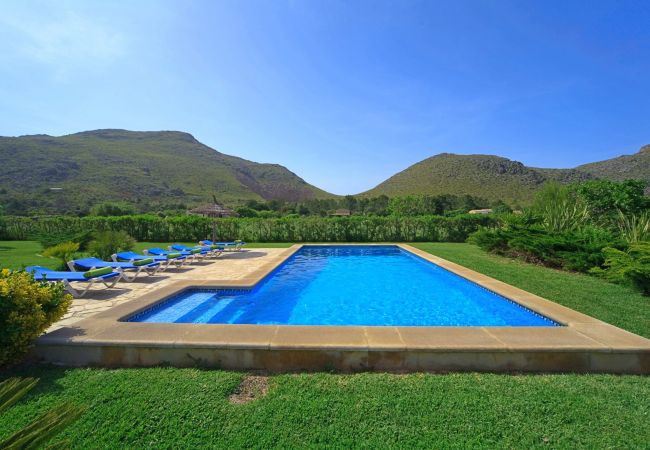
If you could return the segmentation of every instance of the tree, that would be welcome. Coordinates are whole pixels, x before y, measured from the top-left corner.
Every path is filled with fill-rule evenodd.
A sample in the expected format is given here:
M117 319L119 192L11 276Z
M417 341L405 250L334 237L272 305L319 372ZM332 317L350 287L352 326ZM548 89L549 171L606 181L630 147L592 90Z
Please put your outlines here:
M240 217L249 218L254 218L259 216L259 214L257 210L250 207L241 207L236 209L236 211L239 215Z
M512 209L504 202L500 200L491 205L491 208L495 214L504 214L511 213Z
M355 211L357 208L357 199L352 195L346 195L344 199L344 202L345 208L350 210L351 211Z
M112 255L121 251L128 251L132 250L135 244L135 240L124 231L104 231L95 233L94 240L89 243L88 248L92 255L105 260L110 260Z
M643 194L646 187L646 182L641 180L633 180L631 179L620 182L601 180L596 180L584 182L573 186L573 190L584 200L592 216L606 220L616 218L619 210L624 214L635 214L640 213L650 208L650 200Z
M119 216L130 215L135 214L135 208L131 204L124 202L106 202L95 205L90 211L91 215L98 216Z

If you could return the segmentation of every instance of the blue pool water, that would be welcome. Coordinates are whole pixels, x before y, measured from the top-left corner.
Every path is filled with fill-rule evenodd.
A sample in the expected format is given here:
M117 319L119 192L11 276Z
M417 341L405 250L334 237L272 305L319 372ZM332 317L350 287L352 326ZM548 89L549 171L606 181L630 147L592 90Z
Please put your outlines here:
M417 326L557 326L558 324L548 319L396 246L305 246L276 269L252 290L192 290L186 291L128 320L139 322L180 323L318 325Z

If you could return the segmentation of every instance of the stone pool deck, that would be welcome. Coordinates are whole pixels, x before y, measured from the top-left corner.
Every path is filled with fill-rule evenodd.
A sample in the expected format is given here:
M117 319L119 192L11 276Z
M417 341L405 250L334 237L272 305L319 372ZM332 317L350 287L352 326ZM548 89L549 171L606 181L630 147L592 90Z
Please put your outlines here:
M402 248L560 323L562 327L430 327L318 326L185 324L146 323L127 322L123 320L183 290L194 287L217 288L250 288L300 248L297 244L288 249L252 249L247 252L225 254L221 259L165 274L158 282L120 283L126 291L95 293L89 300L76 300L70 314L39 339L33 355L46 362L69 365L92 365L113 367L162 365L215 367L233 369L279 371L324 370L357 371L481 371L504 372L592 372L650 374L650 340L641 337L407 245L399 244Z
M177 269L171 268L152 277L145 277L141 276L131 283L121 282L113 289L108 290L99 288L90 292L82 298L74 299L70 309L63 319L52 325L47 331L48 333L60 328L66 327L122 304L135 299L176 282L186 280L240 280L249 277L259 269L264 268L268 262L287 252L287 248L265 248L263 249L253 249L243 252L226 252L216 259L210 259Z

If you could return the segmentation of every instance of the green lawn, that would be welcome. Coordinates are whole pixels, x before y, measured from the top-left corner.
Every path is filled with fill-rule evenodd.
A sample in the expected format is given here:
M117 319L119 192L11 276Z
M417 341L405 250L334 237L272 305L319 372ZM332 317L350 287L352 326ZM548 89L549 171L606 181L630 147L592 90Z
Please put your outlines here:
M231 405L227 399L245 374L234 372L166 368L109 370L29 367L0 374L0 378L12 375L28 375L42 378L36 390L1 417L0 439L50 406L68 400L90 406L89 411L63 434L77 448L138 448L151 447L216 448L322 447L519 448L650 448L650 377L599 375L567 375L419 374L405 375L371 374L345 375L329 374L271 375L268 395L249 404ZM426 243L417 247L650 338L650 301L627 288L582 275L566 273L490 255L468 244ZM13 245L17 265L35 263L38 247L31 243L0 243L0 247ZM139 243L138 249L155 244Z
M59 263L57 259L46 258L39 255L42 250L40 243L32 241L0 241L0 268L20 269L26 266L33 265L39 265L52 268L56 268Z
M42 378L36 391L3 416L0 426L0 438L24 424L46 408L66 400L89 406L89 410L63 434L77 448L326 448L453 448L647 448L650 437L650 382L644 377L621 376L449 374L445 375L420 374L406 375L369 374L347 375L324 374L278 375L271 377L268 395L249 404L229 404L228 397L244 375L233 372L162 368L117 370L42 368L24 372Z

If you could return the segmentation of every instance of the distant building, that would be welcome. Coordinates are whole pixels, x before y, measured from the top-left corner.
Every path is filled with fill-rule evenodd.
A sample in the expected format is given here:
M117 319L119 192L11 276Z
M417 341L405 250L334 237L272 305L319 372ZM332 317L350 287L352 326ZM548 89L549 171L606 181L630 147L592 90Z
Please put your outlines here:
M471 210L470 209L469 214L489 214L493 212L493 210L489 208L485 209L477 209Z
M351 215L351 211L348 209L338 209L328 215L333 216L349 216Z

